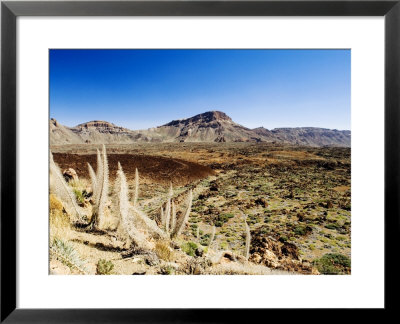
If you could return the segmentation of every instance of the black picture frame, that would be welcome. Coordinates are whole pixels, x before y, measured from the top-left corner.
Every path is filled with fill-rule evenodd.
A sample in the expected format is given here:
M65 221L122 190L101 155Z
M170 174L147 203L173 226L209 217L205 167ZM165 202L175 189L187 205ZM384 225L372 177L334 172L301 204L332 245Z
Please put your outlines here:
M385 310L394 310L397 305L395 295L399 282L395 267L398 251L395 239L399 237L400 221L400 130L400 0L344 1L325 0L303 1L270 0L248 1L168 1L1 1L1 243L1 322L10 323L112 323L173 322L177 323L218 322L237 322L242 315L247 312L248 320L265 317L265 310L218 309L214 310L172 309L29 309L16 309L16 240L17 236L16 229L16 162L16 133L17 129L16 114L16 43L17 39L16 20L18 16L385 16L385 179Z

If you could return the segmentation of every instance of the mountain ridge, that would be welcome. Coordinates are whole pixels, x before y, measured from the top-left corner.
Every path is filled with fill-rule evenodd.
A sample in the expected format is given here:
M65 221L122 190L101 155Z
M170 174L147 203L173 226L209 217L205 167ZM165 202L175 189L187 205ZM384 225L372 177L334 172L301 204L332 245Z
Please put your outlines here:
M231 117L221 111L208 111L188 118L173 120L163 125L143 130L131 130L106 121L95 120L69 127L62 125L53 118L50 119L50 144L54 145L90 143L95 144L124 144L144 142L264 142L312 146L337 146L350 147L351 141L351 131L313 127L286 127L269 130L263 127L251 129L234 122Z

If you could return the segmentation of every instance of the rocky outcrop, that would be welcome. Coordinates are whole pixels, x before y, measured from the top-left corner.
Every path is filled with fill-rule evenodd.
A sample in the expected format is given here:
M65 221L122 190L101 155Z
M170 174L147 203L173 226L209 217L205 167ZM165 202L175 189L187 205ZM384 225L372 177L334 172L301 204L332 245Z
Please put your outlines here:
M300 259L298 249L296 245L292 243L280 241L276 234L272 234L263 233L262 229L259 229L251 233L252 238L251 242L250 257L249 261L253 262L257 264L261 264L274 269L278 269L303 273L304 274L319 274L318 272L311 264Z
M92 131L96 131L101 133L114 134L120 134L122 133L127 134L131 132L129 129L126 129L122 127L117 126L111 123L104 121L92 121L86 123L80 124L71 129L74 133L78 133Z

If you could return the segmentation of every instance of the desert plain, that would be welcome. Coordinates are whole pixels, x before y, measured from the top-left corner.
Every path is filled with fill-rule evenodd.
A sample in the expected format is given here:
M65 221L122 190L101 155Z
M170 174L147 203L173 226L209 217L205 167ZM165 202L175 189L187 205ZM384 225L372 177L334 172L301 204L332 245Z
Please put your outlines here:
M178 143L105 144L109 169L109 200L107 204L109 222L104 231L90 231L80 225L63 225L62 217L67 213L57 196L50 195L50 239L62 236L74 250L84 269L74 266L53 254L50 260L50 273L55 274L238 274L351 274L351 149L347 147L316 147L276 143L253 142L199 143L182 142ZM117 196L117 179L118 161L124 170L131 198L134 194L136 168L139 175L139 186L137 200L138 208L161 227L160 210L165 210L172 185L171 201L177 206L177 217L185 212L186 198L190 189L193 197L189 217L180 235L173 240L155 241L151 252L142 250L128 244L122 239L118 230L119 221L115 212ZM88 162L96 171L97 165L97 150L102 151L102 144L88 144L54 145L50 148L54 159L76 196L77 201L82 211L90 211L93 207L93 196L88 168Z

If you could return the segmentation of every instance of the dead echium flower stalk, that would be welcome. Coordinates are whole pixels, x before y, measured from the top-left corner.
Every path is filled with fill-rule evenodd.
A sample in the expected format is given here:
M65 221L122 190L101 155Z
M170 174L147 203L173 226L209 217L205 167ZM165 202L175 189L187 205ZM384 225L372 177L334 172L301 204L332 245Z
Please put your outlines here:
M209 243L208 245L207 254L210 252L211 248L211 246L215 237L215 233L216 231L215 224L212 228L212 230Z
M108 162L105 145L103 143L102 154L97 149L97 172L95 177L91 174L93 194L94 203L92 217L90 223L93 229L102 229L105 219L105 210L108 199L109 173ZM89 172L93 168L89 167Z
M173 195L173 191L172 184L171 182L170 188L168 193L168 197L166 207L165 224L163 224L165 228L167 234L169 237L170 228L171 210L171 200Z
M161 226L166 233L167 237L172 238L179 236L187 222L191 210L192 200L192 190L189 190L186 209L184 213L177 220L177 212L175 203L172 198L173 196L173 188L171 183L167 197L167 201L166 203L165 210L161 205L160 210L160 220Z
M176 221L176 226L174 229L172 233L172 237L176 237L180 235L189 218L190 213L192 204L193 196L192 190L189 190L189 192L187 200L187 207L185 212L181 218L180 216L180 219Z
M249 259L250 245L251 238L250 229L247 223L246 218L244 221L246 234L245 251L245 257L247 261Z
M92 167L89 163L87 163L90 177L91 181L92 191L93 194L97 189L97 177L95 172Z
M119 162L115 186L117 197L118 228L122 228L134 244L143 248L150 248L148 234L156 239L166 239L176 237L180 235L188 221L191 209L193 196L192 190L189 190L185 211L177 216L176 205L172 199L173 195L172 182L169 189L165 211L161 206L161 217L163 230L157 226L156 222L148 217L138 206L139 186L139 173L137 169L135 171L135 186L132 204L129 201L129 192L126 177ZM104 230L105 219L106 215L105 210L108 202L109 182L109 172L107 154L105 145L103 145L101 152L97 149L97 166L96 173L88 162L88 171L90 176L93 195L93 201L92 216L88 225L91 229ZM82 222L83 218L79 207L76 202L76 198L71 187L66 183L51 154L50 161L51 187L56 191L55 194L63 200L71 214L76 215L76 218Z
M216 230L215 226L213 226L212 231L210 238L209 246L207 247L211 248L211 245L214 239Z
M130 227L141 228L145 230L154 237L166 239L167 235L157 226L156 222L149 218L139 207L129 203L128 194L125 198L125 191L128 192L128 188L126 184L126 188L121 186L120 182L126 183L126 177L119 162L118 168L119 167L118 171L117 182L119 185L119 191L123 190L124 194L119 196L120 203L120 210L121 206L125 206L124 213L120 213L122 219L122 215L129 215L124 218L130 220L129 222L125 222L121 220L124 226L128 226L125 230L129 233L131 231ZM136 170L135 180L136 184L135 193L139 193L139 175ZM133 200L137 202L138 196L134 196ZM121 203L121 198L123 200Z
M160 220L161 224L164 224L165 222L164 210L162 206L161 205L160 212Z
M82 213L76 201L76 197L71 188L66 182L59 168L54 161L52 153L50 151L50 191L53 193L63 201L64 205L68 211L70 215L73 215L74 219L78 222L82 221L83 217Z
M170 232L172 232L176 225L176 207L174 201L172 201L171 206L172 204L171 219L171 225Z
M95 204L97 204L100 193L99 191L101 187L103 172L103 164L101 154L99 150L97 148L97 163L96 182L96 189L93 188L93 196L95 200Z
M137 205L138 198L139 192L139 175L137 167L135 170L135 191L133 201L133 206L136 207Z
M128 191L128 187L125 175L123 171L120 163L118 162L117 180L116 181L119 193L118 200L119 204L118 209L120 216L120 223L123 229L129 236L132 240L136 246L147 249L150 247L144 234L137 229L132 215L130 212L130 207Z

